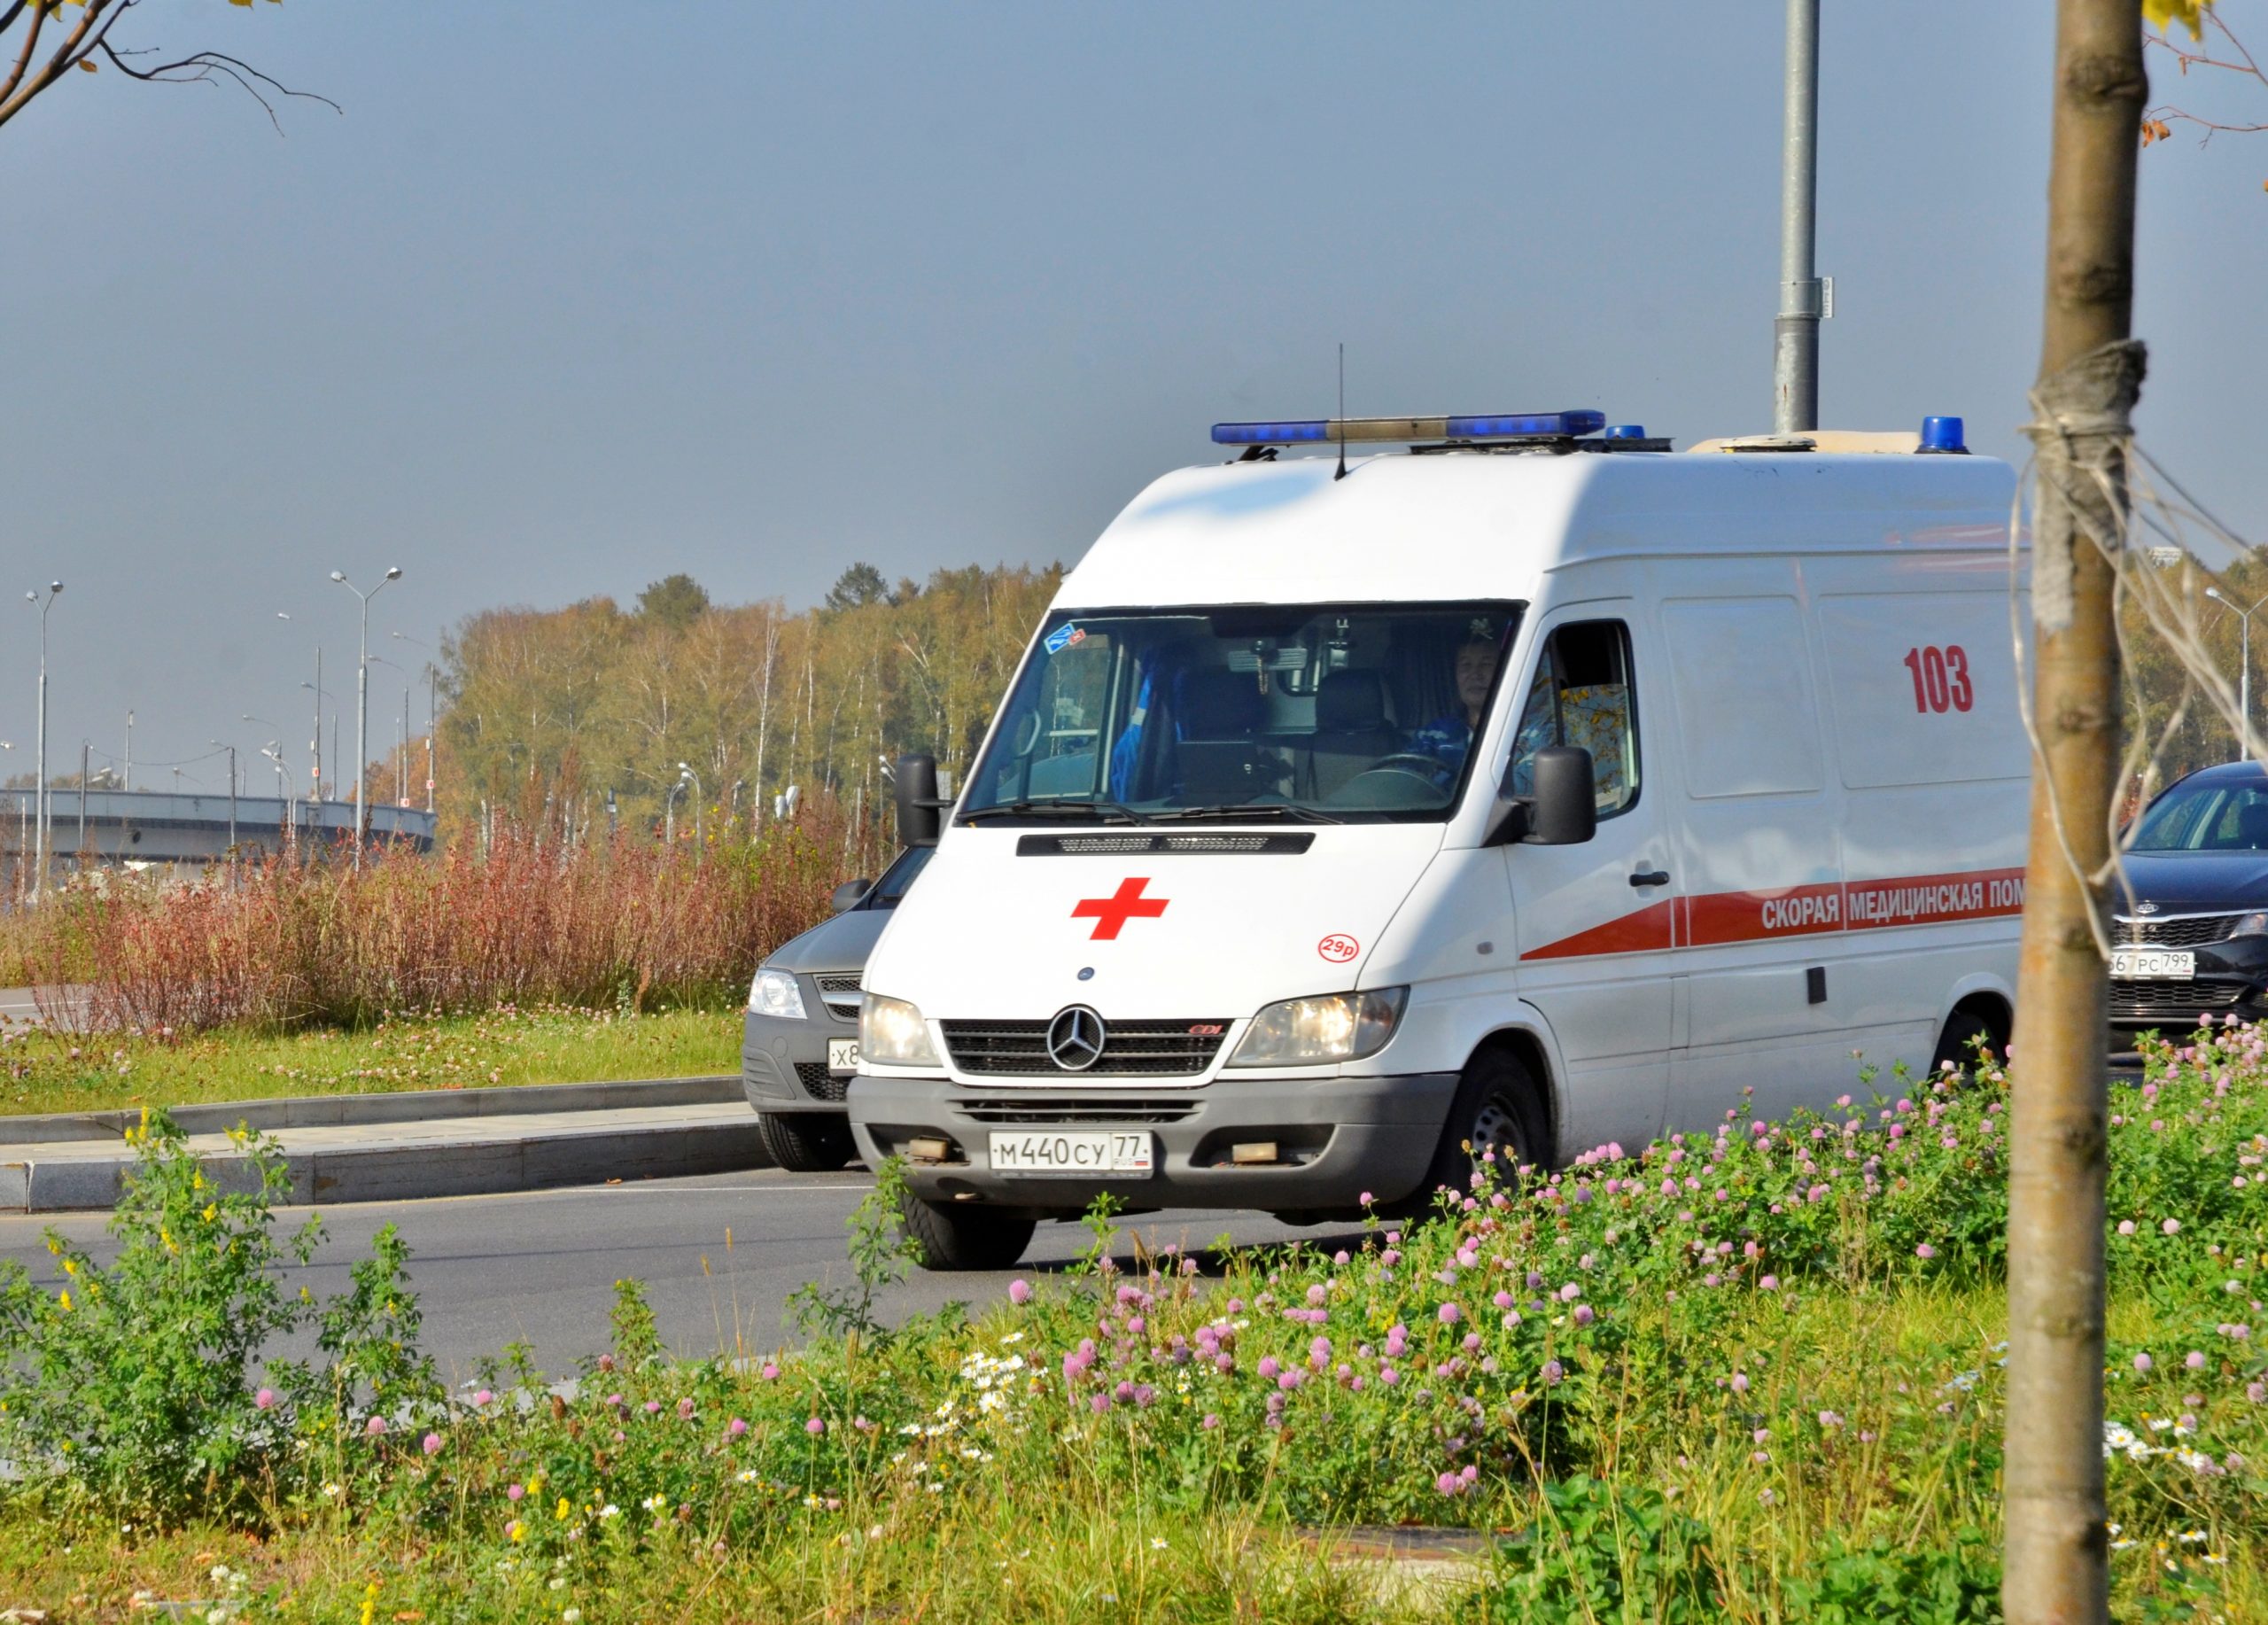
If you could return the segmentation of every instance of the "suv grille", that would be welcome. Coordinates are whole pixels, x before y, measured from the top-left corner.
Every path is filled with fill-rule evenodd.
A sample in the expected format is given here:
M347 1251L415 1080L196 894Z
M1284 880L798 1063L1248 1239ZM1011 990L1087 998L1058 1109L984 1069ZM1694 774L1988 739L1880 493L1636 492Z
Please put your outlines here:
M2164 1022L2186 1026L2194 1025L2202 1014L2234 1006L2243 991L2241 984L2168 982L2113 981L2109 987L2109 1012L2112 1021L2128 1024L2139 1021Z
M857 1019L862 998L861 979L859 973L819 975L813 977L822 999L832 1014L845 1019Z
M1185 1120L1201 1108L1195 1100L1162 1100L1133 1099L1037 1102L994 1099L967 1101L959 1108L965 1115L981 1123L1009 1124L1165 1124Z
M807 1094L816 1100L836 1103L844 1100L850 1078L832 1076L825 1062L796 1062L795 1068L798 1079Z
M1014 1076L1044 1077L1192 1077L1203 1073L1217 1052L1230 1024L1229 1018L1110 1022L1106 1016L1106 1037L1101 1056L1094 1066L1075 1074L1064 1073L1046 1054L1047 1021L945 1020L941 1024L951 1059L964 1072L979 1076Z
M2120 917L2114 919L2114 940L2123 944L2179 947L2209 945L2227 940L2241 914L2212 914L2161 920Z

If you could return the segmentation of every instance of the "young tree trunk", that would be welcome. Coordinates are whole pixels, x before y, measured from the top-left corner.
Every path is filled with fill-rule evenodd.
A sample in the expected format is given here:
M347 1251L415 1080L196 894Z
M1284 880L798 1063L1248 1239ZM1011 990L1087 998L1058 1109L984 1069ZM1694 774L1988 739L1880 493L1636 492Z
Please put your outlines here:
M2142 347L2130 340L2136 152L2146 89L2140 0L2059 0L2056 44L2045 332L2031 435L2039 450L2033 524L2034 714L2041 750L2034 769L2015 1053L2008 1262L2010 1342L2004 1481L2006 1533L2003 1605L2010 1625L2074 1625L2107 1620L2107 1543L2101 1450L2107 1082L2107 981L2101 948L2121 709L2112 595L2126 498L2123 448L2142 371Z

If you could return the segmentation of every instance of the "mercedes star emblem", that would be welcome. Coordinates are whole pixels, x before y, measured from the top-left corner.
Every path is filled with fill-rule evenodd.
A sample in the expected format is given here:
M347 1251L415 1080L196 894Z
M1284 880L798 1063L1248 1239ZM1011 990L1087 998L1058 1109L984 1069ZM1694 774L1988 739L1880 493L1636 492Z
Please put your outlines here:
M1046 1033L1047 1054L1060 1069L1076 1072L1090 1069L1100 1059L1106 1040L1106 1029L1099 1014L1086 1006L1071 1006L1060 1012L1052 1021Z

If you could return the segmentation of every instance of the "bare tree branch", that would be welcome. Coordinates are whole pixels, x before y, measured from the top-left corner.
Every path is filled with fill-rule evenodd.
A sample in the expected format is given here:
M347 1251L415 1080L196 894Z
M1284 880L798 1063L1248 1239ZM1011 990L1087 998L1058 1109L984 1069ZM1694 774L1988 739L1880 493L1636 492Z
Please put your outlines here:
M279 135L283 133L274 105L263 92L262 87L285 97L315 100L343 114L340 105L317 93L291 89L251 66L222 53L204 51L148 69L137 68L105 41L100 43L103 54L128 76L147 82L177 83L214 82L224 77L245 90L267 113Z
M2161 35L2145 34L2145 45L2171 57L2185 75L2194 66L2222 70L2254 80L2268 91L2268 74L2216 10L2202 13L2233 54L2233 59L2215 54L2211 49L2186 46ZM2170 104L2162 104L2146 112L2142 129L2143 144L2170 137L2169 122L2186 122L2204 131L2199 145L2208 144L2216 133L2259 133L2268 130L2268 122L2235 123L2206 117Z
M81 18L69 35L49 60L5 101L0 101L0 126L4 124L40 92L54 83L88 44L90 33L100 35L97 27L109 12L113 0L84 0ZM28 58L39 30L35 23L26 41L25 57Z
M319 94L292 89L237 58L215 51L199 51L177 60L147 67L137 66L130 58L152 52L117 50L106 38L113 23L139 0L79 0L82 9L78 23L58 48L35 70L29 70L51 0L6 0L0 6L0 34L29 5L33 13L22 49L12 72L0 87L0 124L4 124L72 66L91 67L97 51L127 76L146 82L178 83L231 82L252 97L267 114L279 135L284 134L270 92L279 97L315 100L343 114L339 105Z
M16 89L34 53L44 20L45 12L43 7L34 13L24 44L12 70L4 84L0 86L0 103L4 103Z

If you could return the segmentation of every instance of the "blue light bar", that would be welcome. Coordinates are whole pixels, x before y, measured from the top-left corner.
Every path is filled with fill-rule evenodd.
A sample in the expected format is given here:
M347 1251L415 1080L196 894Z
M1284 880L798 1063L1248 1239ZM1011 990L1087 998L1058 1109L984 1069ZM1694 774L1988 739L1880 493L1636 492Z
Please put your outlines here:
M1326 433L1330 423L1318 420L1307 422L1221 424L1213 424L1212 438L1216 443L1228 445L1277 445L1325 441L1332 438Z
M1604 414L1589 408L1542 414L1215 424L1210 435L1216 444L1252 446L1337 443L1550 439L1576 438L1598 432L1605 424Z

